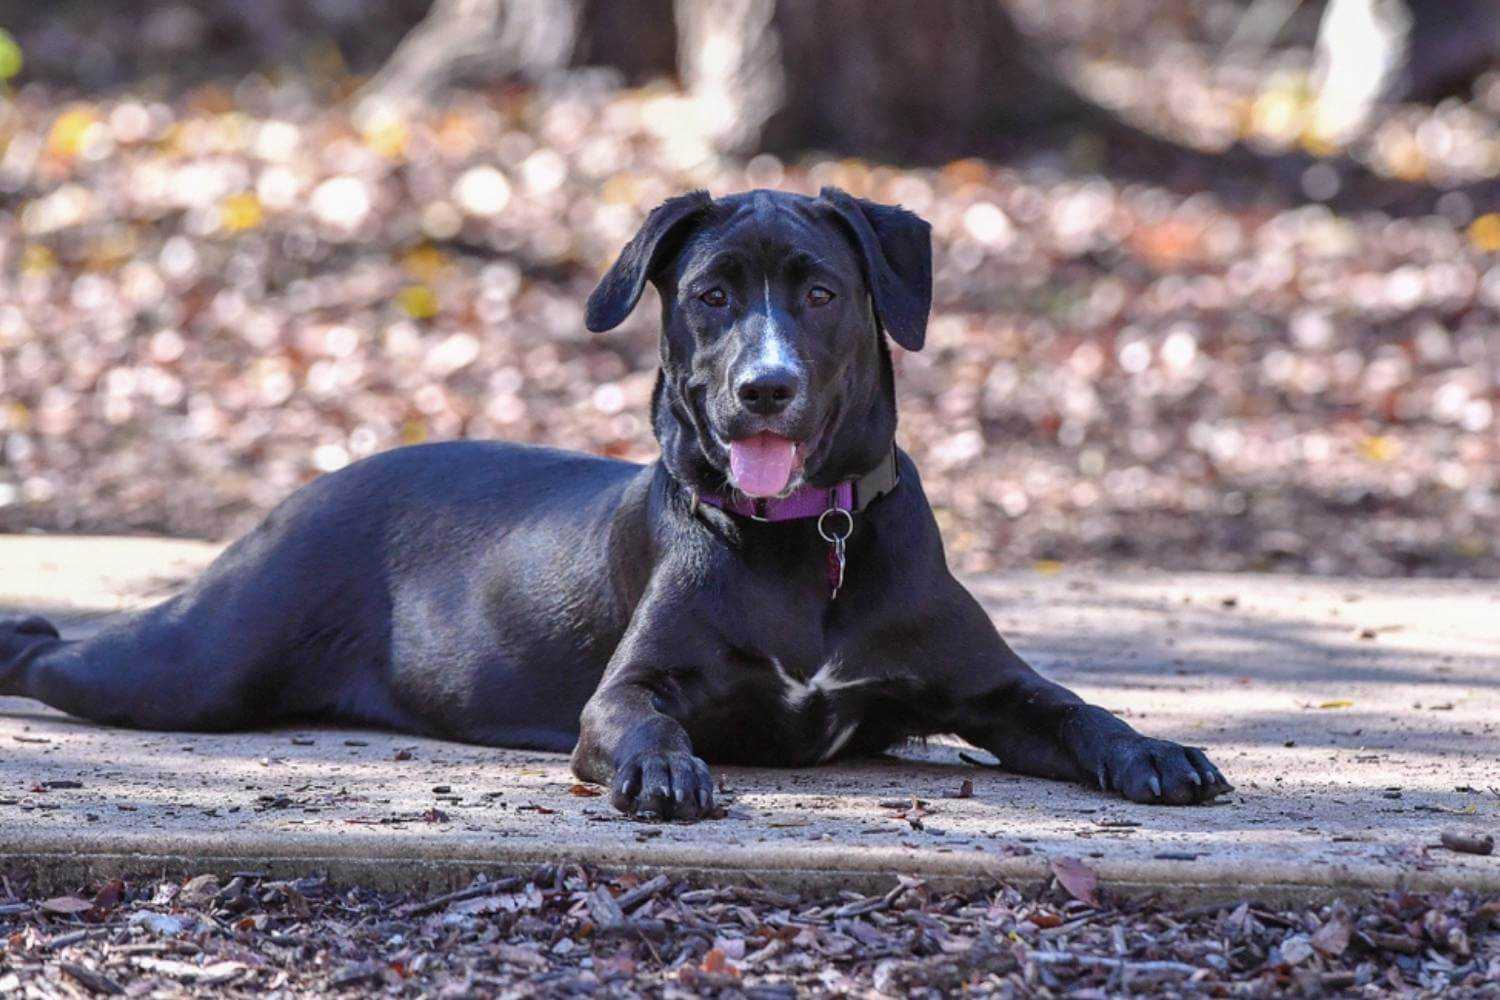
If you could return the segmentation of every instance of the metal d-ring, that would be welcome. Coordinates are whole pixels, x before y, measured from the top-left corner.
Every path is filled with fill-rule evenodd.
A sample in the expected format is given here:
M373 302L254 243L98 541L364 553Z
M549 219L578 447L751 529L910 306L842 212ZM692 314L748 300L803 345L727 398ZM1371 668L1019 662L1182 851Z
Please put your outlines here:
M817 530L821 538L832 545L839 546L852 534L853 526L853 519L851 511L838 507L830 507L821 514L817 521ZM825 523L830 514L841 514L845 520L845 526L843 532L839 534L832 534Z

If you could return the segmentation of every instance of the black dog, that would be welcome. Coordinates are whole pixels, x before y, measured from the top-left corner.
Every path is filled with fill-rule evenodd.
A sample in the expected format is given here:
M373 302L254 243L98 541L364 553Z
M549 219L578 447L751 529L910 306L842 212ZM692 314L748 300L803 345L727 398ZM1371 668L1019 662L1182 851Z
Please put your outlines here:
M305 717L368 724L481 744L569 751L578 777L611 786L616 807L692 818L713 807L708 760L757 765L800 765L882 750L916 735L955 732L1021 774L1095 783L1140 802L1201 803L1230 789L1202 751L1144 737L1116 717L1037 675L1007 647L980 606L949 574L934 518L911 460L893 446L896 419L892 364L882 331L909 351L922 347L931 296L930 227L911 213L826 189L816 198L764 190L715 200L700 192L669 200L653 212L588 301L588 329L605 332L626 319L650 279L662 299L662 362L651 410L663 457L647 466L501 443L462 442L396 449L315 481L285 502L181 595L82 640L66 641L42 618L0 621L0 694L26 695L90 720L150 729L225 730Z

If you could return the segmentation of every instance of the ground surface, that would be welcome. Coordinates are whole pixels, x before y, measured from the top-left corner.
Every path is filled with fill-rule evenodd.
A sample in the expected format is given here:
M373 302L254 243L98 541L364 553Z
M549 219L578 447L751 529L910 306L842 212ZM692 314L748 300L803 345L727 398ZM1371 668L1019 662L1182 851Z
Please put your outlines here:
M517 867L561 859L760 878L779 885L885 885L895 872L975 885L996 877L1043 877L1058 856L1078 856L1112 885L1166 887L1222 897L1255 885L1270 894L1317 886L1500 889L1500 860L1435 848L1444 831L1483 836L1500 827L1500 591L1474 584L1206 576L1091 577L1033 572L972 581L1002 629L1039 667L1150 733L1206 747L1238 790L1219 806L1185 809L1142 807L1081 787L1011 776L962 761L956 747L939 742L886 759L804 770L723 769L725 819L693 825L657 825L624 817L570 777L564 756L468 747L389 734L305 728L226 736L125 732L78 722L19 698L0 703L0 849L40 859L34 867L66 882L87 862L100 872L145 854L175 868L184 856L236 865L317 865L386 884L457 877L481 861ZM210 546L142 540L0 538L0 607L44 611L69 624L90 619L83 611L139 603L210 558Z
M1179 810L1142 807L1060 784L1014 778L962 763L953 747L933 746L895 760L805 771L725 771L727 818L688 826L632 822L575 788L561 757L471 748L378 733L301 729L224 737L118 732L76 722L19 699L0 699L0 993L32 997L130 995L535 995L909 995L1162 992L1199 993L1495 996L1500 987L1500 860L1433 848L1443 831L1482 836L1500 825L1496 679L1500 674L1500 593L1473 586L1252 577L1110 578L1029 573L975 581L998 621L1040 665L1153 732L1207 745L1240 789L1221 806ZM212 546L136 539L0 537L0 611L42 610L80 632L101 616L161 596L213 555Z

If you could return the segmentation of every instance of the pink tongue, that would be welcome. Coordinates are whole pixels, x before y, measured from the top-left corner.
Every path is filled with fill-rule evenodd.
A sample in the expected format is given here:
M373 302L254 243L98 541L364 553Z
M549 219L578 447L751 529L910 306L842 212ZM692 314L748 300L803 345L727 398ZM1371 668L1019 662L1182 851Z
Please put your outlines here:
M730 442L730 466L733 479L737 488L748 496L757 497L775 496L784 490L792 474L795 458L796 443L774 434L764 433L752 437Z

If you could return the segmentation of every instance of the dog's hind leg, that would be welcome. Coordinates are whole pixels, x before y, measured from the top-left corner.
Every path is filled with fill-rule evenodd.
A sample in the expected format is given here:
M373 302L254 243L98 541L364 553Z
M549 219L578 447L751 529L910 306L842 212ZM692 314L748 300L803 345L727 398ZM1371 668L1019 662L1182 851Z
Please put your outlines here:
M0 694L28 697L93 721L145 729L219 730L263 724L293 715L318 714L329 700L338 699L352 671L366 668L381 638L359 635L368 617L356 613L365 596L343 576L337 554L320 568L285 542L283 533L262 527L225 553L188 590L154 607L115 619L87 638L65 639L43 618L0 619ZM347 633L319 626L330 620L347 626ZM398 723L403 720L376 718L368 721Z
M177 599L109 624L95 635L80 639L62 639L48 622L39 618L0 620L0 694L31 697L68 713L99 722L147 729L220 730L264 721L276 715L273 670L266 660L277 644L272 635L234 634L210 619L217 617L202 603Z
M194 644L183 628L166 623L171 611L151 610L85 639L64 640L50 623L38 618L0 620L0 694L26 696L80 717L111 724L154 729L223 729L236 724L236 710L221 679L204 675L217 667L196 663Z

